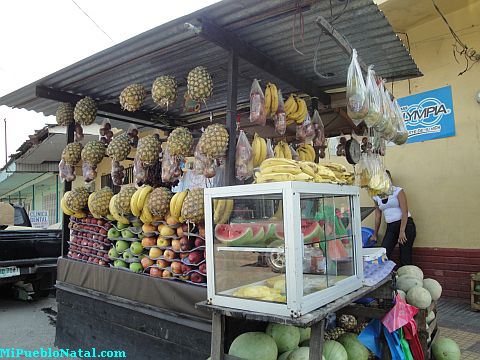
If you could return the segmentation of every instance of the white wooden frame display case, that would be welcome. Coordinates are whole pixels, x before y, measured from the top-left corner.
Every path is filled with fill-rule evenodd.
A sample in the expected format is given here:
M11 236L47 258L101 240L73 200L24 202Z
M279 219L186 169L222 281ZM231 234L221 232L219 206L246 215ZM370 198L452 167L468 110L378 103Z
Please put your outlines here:
M205 218L208 284L207 289L209 304L250 311L297 318L360 288L363 280L361 228L359 188L354 186L300 182L279 182L275 183L232 186L205 189ZM272 254L284 254L284 267L279 270L268 261L260 261L271 258ZM233 200L233 209L224 204ZM230 234L239 236L230 242ZM259 235L263 226L264 239ZM214 215L214 210L222 208L220 212ZM274 237L269 240L267 233ZM321 227L318 231L316 223Z

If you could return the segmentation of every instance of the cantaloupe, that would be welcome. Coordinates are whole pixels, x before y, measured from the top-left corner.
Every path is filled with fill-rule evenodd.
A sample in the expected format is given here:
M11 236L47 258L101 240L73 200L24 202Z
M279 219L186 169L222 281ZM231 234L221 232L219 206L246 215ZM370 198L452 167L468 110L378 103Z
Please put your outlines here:
M287 360L289 355L295 350L293 349L294 350L290 350L282 353L278 356L277 360Z
M278 349L274 339L270 336L262 332L248 332L242 334L235 338L230 347L228 354L247 360L255 360L259 359L266 360L277 360L278 353Z
M429 324L434 320L436 316L434 312L432 311L430 311L427 315L426 320L427 324Z
M423 287L428 290L433 300L435 301L439 299L441 295L442 291L442 287L439 283L439 282L434 279L433 279L428 278L423 280Z
M432 352L436 360L460 360L461 356L460 349L456 342L448 338L441 337L432 344Z
M332 340L328 340L324 342L323 353L322 355L325 357L325 360L348 360L348 355L344 347L339 342Z
M423 276L423 271L418 267L414 265L407 265L400 267L397 271L397 275L400 276L404 275L408 275L416 277L422 280L423 280L424 274Z
M423 287L423 280L413 276L407 275L403 275L399 277L398 277L396 281L397 289L404 291L405 293L409 293L408 292L412 287L417 286Z
M357 339L357 335L353 333L345 333L340 336L337 341L342 344L346 351L348 356L348 360L368 360L369 355L368 349Z
M309 347L301 347L297 349L296 349L291 352L287 358L287 360L309 360Z
M300 333L300 338L299 342L301 343L305 341L310 339L311 333L311 329L310 327L306 328L301 328L299 327L298 329Z
M425 309L429 307L432 301L431 295L430 294L427 290L422 287L418 286L413 286L407 293L407 303L416 307L420 309Z
M279 352L282 353L289 350L295 349L299 345L300 335L299 329L295 326L289 325L271 323L267 325L266 334L271 336L276 343Z

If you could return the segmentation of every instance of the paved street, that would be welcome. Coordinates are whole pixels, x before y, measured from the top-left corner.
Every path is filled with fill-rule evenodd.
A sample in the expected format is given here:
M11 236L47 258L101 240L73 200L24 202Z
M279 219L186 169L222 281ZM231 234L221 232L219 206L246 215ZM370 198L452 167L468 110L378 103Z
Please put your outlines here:
M1 296L0 299L0 348L15 347L29 349L37 349L41 347L46 348L54 346L56 313L56 303L54 297L43 298L37 301L19 301Z

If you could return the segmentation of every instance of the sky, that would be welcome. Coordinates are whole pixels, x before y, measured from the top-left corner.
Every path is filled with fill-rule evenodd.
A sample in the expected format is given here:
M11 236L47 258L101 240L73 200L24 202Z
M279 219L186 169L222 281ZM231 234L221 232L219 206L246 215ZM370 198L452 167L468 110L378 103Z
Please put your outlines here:
M219 0L182 0L170 1L138 0L132 1L116 0L1 0L0 5L0 83L0 97L102 50L159 25L207 6ZM41 114L21 109L13 109L0 105L0 167L5 164L5 145L4 118L7 123L7 155L12 154L36 130L41 129L46 123L55 124L55 117L46 117ZM77 4L100 26L101 30L78 8Z

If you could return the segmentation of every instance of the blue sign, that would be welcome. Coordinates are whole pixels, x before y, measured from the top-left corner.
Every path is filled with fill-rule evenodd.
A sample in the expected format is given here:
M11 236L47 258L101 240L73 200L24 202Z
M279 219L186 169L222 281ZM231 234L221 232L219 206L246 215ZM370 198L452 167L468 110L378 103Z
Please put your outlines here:
M451 86L445 87L398 99L409 135L407 143L419 142L441 138L453 136L455 135L454 115Z

